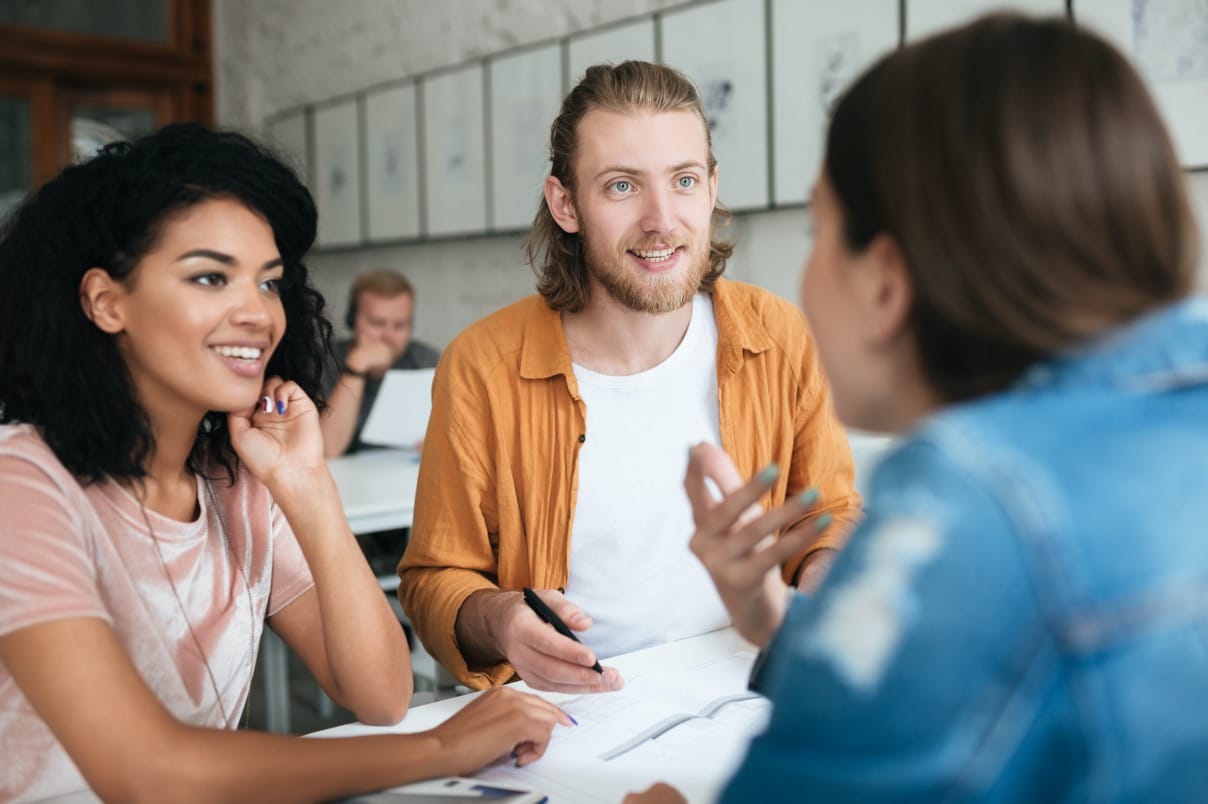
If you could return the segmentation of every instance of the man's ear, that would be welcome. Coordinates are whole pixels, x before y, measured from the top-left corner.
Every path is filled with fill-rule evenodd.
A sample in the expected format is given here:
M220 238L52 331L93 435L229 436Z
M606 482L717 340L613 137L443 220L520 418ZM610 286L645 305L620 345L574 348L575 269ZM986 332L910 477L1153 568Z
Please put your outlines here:
M568 233L579 233L581 226L571 191L566 188L559 179L553 176L548 176L544 184L544 193L547 205L555 221L561 229Z
M868 246L864 255L863 288L865 312L868 316L869 326L867 335L872 342L879 344L893 340L907 326L913 302L913 286L903 253L893 236L883 233L877 235Z
M117 334L125 330L120 301L124 293L124 287L102 268L93 267L86 272L80 282L80 301L83 312L100 330L109 334Z

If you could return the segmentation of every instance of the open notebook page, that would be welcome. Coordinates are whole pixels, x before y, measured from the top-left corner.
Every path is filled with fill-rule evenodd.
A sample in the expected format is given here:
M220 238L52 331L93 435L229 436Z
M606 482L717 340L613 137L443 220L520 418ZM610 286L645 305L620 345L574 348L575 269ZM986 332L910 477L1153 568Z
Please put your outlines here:
M685 670L653 672L628 679L621 691L577 697L560 705L580 723L574 728L557 727L545 757L522 770L500 762L476 775L482 780L509 781L546 792L552 804L559 802L619 801L626 792L642 790L658 780L672 783L691 801L713 799L742 759L750 739L762 730L770 713L770 703L747 692L745 683L756 654L747 650Z

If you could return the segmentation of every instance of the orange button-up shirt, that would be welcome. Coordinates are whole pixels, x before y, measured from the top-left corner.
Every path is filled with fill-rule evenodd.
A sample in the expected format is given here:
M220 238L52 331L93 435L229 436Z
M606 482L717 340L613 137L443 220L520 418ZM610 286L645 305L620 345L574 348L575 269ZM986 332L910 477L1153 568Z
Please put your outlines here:
M454 628L460 608L471 594L482 589L566 588L571 534L578 492L578 453L589 433L559 313L534 294L471 325L447 347L436 370L431 413L421 462L411 539L399 567L402 606L428 651L461 682L477 689L507 681L514 675L510 664L469 668L459 648ZM822 502L806 516L833 515L834 523L822 538L784 567L786 581L794 576L808 551L838 546L859 516L861 501L854 488L854 466L844 431L833 414L829 391L803 317L795 306L757 287L720 279L712 292L718 335L717 373L722 446L745 478L772 462L782 468L775 487L762 503L769 508L814 485Z

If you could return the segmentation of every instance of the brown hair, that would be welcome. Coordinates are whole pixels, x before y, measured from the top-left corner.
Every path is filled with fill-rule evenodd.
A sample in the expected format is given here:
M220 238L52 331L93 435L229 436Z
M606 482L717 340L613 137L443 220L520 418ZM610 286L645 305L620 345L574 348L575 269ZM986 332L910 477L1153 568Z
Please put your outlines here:
M359 275L354 281L351 287L345 322L349 329L355 329L357 310L361 296L366 292L386 298L393 298L402 295L408 295L415 301L416 295L412 282L397 272L389 269L379 268Z
M859 252L879 233L890 234L902 251L915 293L911 321L924 371L933 388L949 402L1005 388L1031 365L1191 292L1196 259L1195 229L1174 148L1142 80L1121 54L1099 38L1060 19L1038 20L1000 13L911 45L882 59L841 97L829 128L824 169L844 212L847 247Z
M551 174L573 195L574 189L573 167L579 125L588 112L597 109L619 112L646 110L661 112L688 111L697 115L705 129L708 150L707 167L710 173L716 168L708 125L697 90L686 76L670 67L639 61L627 61L615 66L606 64L589 67L582 81L564 98L559 114L551 126L550 146ZM566 233L554 220L543 197L524 247L527 261L538 276L537 288L550 306L559 311L575 312L582 309L590 294L583 244L579 233ZM709 268L701 281L701 290L708 291L723 272L733 249L732 243L715 239L710 243ZM722 227L730 221L730 213L718 203L713 212L713 227Z

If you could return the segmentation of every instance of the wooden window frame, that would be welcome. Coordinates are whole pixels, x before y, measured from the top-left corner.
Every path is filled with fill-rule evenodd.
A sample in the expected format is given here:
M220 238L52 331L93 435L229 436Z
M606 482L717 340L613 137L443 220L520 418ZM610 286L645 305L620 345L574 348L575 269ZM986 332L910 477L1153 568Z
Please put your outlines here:
M0 24L0 94L25 98L30 102L35 186L40 185L68 163L70 156L70 106L89 97L113 101L120 107L135 98L144 99L139 105L155 110L159 124L184 120L214 125L211 0L163 0L167 10L168 42L155 43L4 24Z

